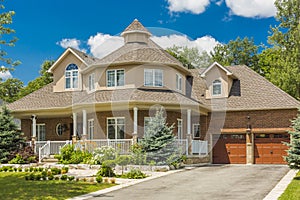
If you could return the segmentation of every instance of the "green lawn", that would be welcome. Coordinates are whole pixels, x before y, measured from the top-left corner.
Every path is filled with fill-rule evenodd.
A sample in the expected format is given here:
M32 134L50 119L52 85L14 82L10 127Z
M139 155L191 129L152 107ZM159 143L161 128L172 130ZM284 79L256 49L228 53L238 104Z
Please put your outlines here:
M298 172L298 174L296 176L288 186L284 193L283 193L279 199L282 200L299 200L300 198L300 172Z
M65 181L26 181L24 177L26 173L0 172L0 199L7 199L11 200L16 199L35 199L33 200L42 199L54 200L61 199L65 199L76 196L92 192L113 186L113 184L92 184L87 182Z

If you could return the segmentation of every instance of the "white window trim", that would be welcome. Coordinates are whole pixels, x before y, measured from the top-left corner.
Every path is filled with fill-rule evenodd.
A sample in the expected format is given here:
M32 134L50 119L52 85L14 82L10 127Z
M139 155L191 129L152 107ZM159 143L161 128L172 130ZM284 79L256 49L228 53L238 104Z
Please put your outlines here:
M109 69L107 70L106 71L106 87L110 88L123 87L125 86L125 69ZM124 72L124 85L120 86L117 86L117 71L119 70L123 70ZM114 71L115 73L114 72L114 77L115 81L114 86L108 86L108 72L110 71Z
M37 123L36 125L37 129L36 127L36 133L37 141L46 141L46 126L45 128L45 136L44 134L45 140L40 140L40 136L41 138L40 133L40 128L37 128L41 126L45 126L47 125L44 123Z
M80 87L80 74L79 69L77 64L73 63L69 63L65 68L64 75L65 81L65 90L69 90L71 91L78 90ZM66 71L71 72L70 80L70 86L72 87L68 88L66 86L67 86L66 81L66 72L68 72ZM73 71L77 71L78 75L77 76L77 85L76 89L74 86L73 79L73 73L72 73ZM78 69L77 70L66 70L67 68L70 64L74 64L76 65Z
M144 86L147 87L163 87L164 85L164 70L160 69L144 69ZM162 85L160 86L156 86L155 83L155 71L161 71L162 75ZM146 71L150 72L151 70L152 74L152 85L146 85L146 78L145 73Z
M193 138L200 138L201 136L201 127L199 123L195 123L194 125L193 123ZM195 126L199 126L199 137L195 137Z
M181 74L176 73L176 90L181 91L182 93L183 83L183 79Z
M179 139L183 139L183 120L178 118L177 121L177 138ZM179 122L181 122L181 127L178 126ZM179 130L181 130L181 137L179 134Z
M91 73L90 75L89 73L88 80L88 90L89 92L94 91L95 91L95 73Z
M117 123L117 119L124 119L124 139L125 137L125 128L126 122L125 121L125 117L108 117L106 120L106 128L107 130L106 131L107 139L109 139L108 136L108 120L111 119L115 119L115 120ZM115 139L119 139L116 137L117 135L117 133L115 132ZM116 123L115 124L116 126Z
M88 119L88 139L92 140L94 137L94 129L95 131L94 127L95 129L94 119ZM92 126L93 132L91 132L91 128ZM92 124L93 126L90 125Z
M212 84L212 90L211 95L214 96L221 96L222 94L222 81L219 79L217 79L213 81ZM218 85L220 85L220 94L214 94L214 86L215 82L214 84L215 81L219 81Z

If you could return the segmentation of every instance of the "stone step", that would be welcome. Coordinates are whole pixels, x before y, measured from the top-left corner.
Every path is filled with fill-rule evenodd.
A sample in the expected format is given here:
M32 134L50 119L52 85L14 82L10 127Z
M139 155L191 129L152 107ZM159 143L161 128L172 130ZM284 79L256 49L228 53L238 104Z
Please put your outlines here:
M41 161L44 163L57 163L58 161L58 159L49 157L50 158L45 158Z

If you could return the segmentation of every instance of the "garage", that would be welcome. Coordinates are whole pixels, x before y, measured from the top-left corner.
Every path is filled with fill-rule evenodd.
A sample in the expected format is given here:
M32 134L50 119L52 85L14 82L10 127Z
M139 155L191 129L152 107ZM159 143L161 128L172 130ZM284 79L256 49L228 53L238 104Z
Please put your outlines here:
M286 164L286 163L283 158L286 154L286 150L289 148L284 144L281 142L289 142L289 135L287 134L255 134L255 150L254 148L255 154L255 163L258 164Z
M246 141L245 134L224 134L220 135L214 135L213 138L214 144L215 144L213 148L213 163L216 164L245 164L246 162Z

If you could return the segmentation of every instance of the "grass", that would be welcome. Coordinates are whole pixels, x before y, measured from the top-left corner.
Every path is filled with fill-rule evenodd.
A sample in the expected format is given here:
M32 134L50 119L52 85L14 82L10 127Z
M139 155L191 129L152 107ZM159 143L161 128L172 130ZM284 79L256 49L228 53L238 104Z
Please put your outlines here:
M281 196L280 196L279 200L299 200L300 198L300 172L298 172L296 176L288 186L287 188Z
M93 184L88 182L64 181L26 181L24 177L26 173L0 172L0 187L1 195L0 199L7 199L12 200L19 199L23 199L40 200L38 199L56 200L65 199L88 193L96 191L110 187L116 184L110 184L106 183L100 184Z

